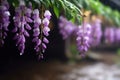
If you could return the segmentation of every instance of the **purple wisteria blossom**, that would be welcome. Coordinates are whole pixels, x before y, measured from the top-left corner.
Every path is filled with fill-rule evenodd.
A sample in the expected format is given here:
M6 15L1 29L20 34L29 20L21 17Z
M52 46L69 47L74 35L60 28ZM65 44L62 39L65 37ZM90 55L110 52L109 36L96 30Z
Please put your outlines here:
M120 28L115 28L115 43L120 43Z
M39 39L40 32L40 28L41 20L39 16L39 10L38 9L34 9L32 19L33 17L33 24L34 22L33 29L33 37L34 37L32 41L32 42L36 43L35 44L34 48L36 52L39 52L40 51L41 39Z
M51 16L51 14L49 10L45 10L44 17L44 19L42 21L43 25L42 30L43 35L42 38L42 52L44 53L46 48L48 47L45 45L49 43L49 40L45 37L49 36L49 34L50 28L48 27L50 22Z
M8 0L2 0L0 4L0 45L1 47L4 43L4 39L6 38L9 24L10 23L9 18L10 14L9 9L9 5L7 1Z
M46 48L48 47L45 45L49 43L49 40L45 37L49 36L49 34L50 28L48 27L50 22L51 14L49 11L50 10L46 10L43 16L43 19L41 19L39 15L40 15L39 12L38 8L37 10L36 8L33 12L33 17L32 15L34 25L33 26L33 37L34 37L32 41L32 42L36 43L35 44L34 48L37 53L40 52L39 56L39 60L41 58L43 58L43 54L41 53L44 53Z
M105 27L104 35L105 39L105 43L110 44L114 43L115 39L115 28L111 27L107 27L106 29Z
M25 37L29 37L30 36L28 32L28 30L31 30L31 26L29 24L33 22L31 18L32 9L31 11L31 9L26 7L24 2L21 0L19 6L15 8L15 16L13 18L14 22L14 26L15 26L12 32L14 32L16 34L14 38L16 41L16 46L18 46L18 50L20 51L20 55L22 55L24 52L25 48L25 44L26 40Z
M78 27L78 30L76 34L77 36L76 40L77 44L78 51L80 52L81 56L85 56L85 52L88 51L89 45L90 36L91 32L91 25L87 23L83 23L82 25Z
M92 29L91 33L91 37L90 42L91 46L96 46L100 44L102 35L101 22L98 18L93 24L92 22L92 27L91 31Z
M66 39L67 38L75 31L76 27L75 25L62 16L59 18L59 27L60 33L63 37L63 39Z

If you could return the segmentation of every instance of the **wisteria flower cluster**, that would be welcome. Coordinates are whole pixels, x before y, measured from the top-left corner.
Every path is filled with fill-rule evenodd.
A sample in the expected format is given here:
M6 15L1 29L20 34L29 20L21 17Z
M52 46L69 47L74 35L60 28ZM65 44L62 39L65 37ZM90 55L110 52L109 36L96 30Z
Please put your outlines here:
M0 4L0 46L4 44L4 39L6 38L9 24L10 23L9 19L10 15L9 9L9 5L7 1L8 0L2 0Z
M107 27L107 29L106 27L104 33L105 43L110 44L114 43L115 39L115 32L114 34L115 30L114 32L115 28L111 27Z
M39 14L39 10L37 9L36 8L33 12L33 18L34 22L33 20L34 23L33 28L34 26L33 33L33 37L34 37L32 41L35 43L35 47L33 48L37 51L36 52L42 51L40 52L44 53L46 48L48 47L45 45L49 43L49 40L45 37L49 36L49 34L50 28L48 27L50 22L51 14L49 11L50 10L46 10L44 14L44 18L42 19L40 19ZM43 58L43 54L39 54L41 55L38 57Z
M44 52L46 48L46 44L50 43L49 42L47 38L45 37L49 36L49 34L50 28L48 26L50 22L49 20L51 19L51 14L47 9L44 14L44 19L42 21L43 25L42 30L43 35L42 38L43 39L42 46L42 52Z
M100 44L101 43L102 33L101 23L100 19L96 19L94 23L92 23L91 27L92 25L92 27L91 31L92 29L91 33L91 37L90 42L91 46L96 46ZM94 43L94 44L93 45L93 43Z
M73 23L69 21L65 18L62 16L59 18L59 25L58 23L59 27L60 33L63 37L63 39L65 39L69 37L76 29L76 27Z
M59 20L59 27L60 33L63 37L63 39L66 39L71 36L72 33L73 35L73 32L76 36L76 40L77 44L76 42L79 53L80 51L81 56L85 56L85 52L89 50L88 49L90 45L90 41L91 29L91 25L87 23L83 23L82 25L77 27L75 24L73 24L65 18L62 16L61 16Z
M47 36L49 36L49 32L50 30L49 25L51 17L52 14L51 14L49 10L45 10L46 11L44 12L42 11L41 14L39 12L39 9L33 9L32 7L32 3L29 3L27 7L24 1L25 0L19 0L19 4L18 7L15 7L15 15L13 17L14 27L12 31L12 32L16 34L15 35L13 39L16 41L16 46L17 46L21 56L23 54L25 50L25 46L26 40L27 37L33 37L32 43L33 41L34 45L34 49L37 53L41 52L39 53L44 53L47 47L47 46L45 45L49 43L49 39L48 41ZM10 23L9 19L10 15L9 8L9 2L8 4L7 0L1 0L0 3L0 45L3 45L4 43L4 39L6 38L9 24ZM31 35L29 32L31 29L33 32L32 36ZM43 57L43 54L39 54L40 56L38 57ZM40 18L40 14L42 17ZM42 13L43 13L44 13L43 15Z
M115 31L115 39L116 43L120 43L120 28L116 28Z
M45 37L49 36L49 34L50 28L48 27L50 22L51 14L49 11L50 10L46 10L43 16L44 16L44 19L41 19L40 16L39 10L37 9L32 10L32 9L31 5L32 6L30 3L28 7L25 6L24 2L21 1L19 6L15 9L15 16L13 18L15 27L14 28L12 32L16 33L16 34L14 38L16 41L16 46L18 46L18 50L20 51L20 55L22 55L24 53L25 47L26 37L30 37L30 33L29 35L28 30L31 30L32 28L33 32L33 38L32 42L36 45L34 45L34 49L37 53L40 52L44 53L46 48L47 48L46 45L47 44L49 43L48 39ZM38 54L42 57L44 56L42 54ZM33 26L30 25L33 24Z
M91 31L91 25L87 23L84 22L81 26L78 26L78 30L76 34L77 36L76 40L77 44L77 47L81 55L81 56L85 56L85 52L88 51L89 46L90 47L89 43Z
M26 7L24 2L22 1L21 1L19 6L17 8L16 6L15 12L15 16L13 18L14 22L14 26L15 26L12 32L16 33L15 37L14 38L16 41L16 46L18 46L18 50L20 51L20 55L22 55L24 52L25 48L25 44L26 40L25 37L29 37L30 36L27 30L31 30L30 23L32 23L33 22L31 18L32 9L31 11L31 9Z
M39 47L41 43L41 40L39 38L40 32L40 28L41 20L39 16L40 14L39 15L39 10L37 9L36 8L33 12L33 18L32 16L34 24L33 27L33 37L34 37L32 41L33 42L35 43L35 47L33 48L37 51L35 52L39 52L40 51L40 47Z
M120 43L120 28L108 27L106 27L104 31L104 36L106 45L107 44L109 44L118 43L116 44Z

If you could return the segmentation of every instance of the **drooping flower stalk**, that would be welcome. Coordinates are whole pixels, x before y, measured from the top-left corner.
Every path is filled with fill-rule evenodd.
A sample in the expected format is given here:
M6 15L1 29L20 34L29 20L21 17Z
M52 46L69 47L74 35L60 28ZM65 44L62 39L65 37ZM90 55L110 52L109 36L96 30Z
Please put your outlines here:
M100 44L102 35L101 22L99 19L95 19L97 20L93 23L92 24L92 28L91 31L92 29L91 34L90 42L91 46L96 46Z
M31 30L31 28L29 24L30 23L32 23L31 15L32 11L31 9L26 7L24 1L21 0L19 6L15 8L15 16L13 18L14 22L14 26L15 26L12 32L14 32L16 34L14 38L16 41L16 46L18 46L18 50L20 51L20 55L22 55L24 52L25 48L25 44L26 40L25 37L29 37L30 36L27 30Z
M59 27L60 33L63 37L63 39L65 39L69 37L75 30L76 28L76 26L62 16L59 18Z
M40 54L39 53L39 58L43 58L43 54L41 53L44 53L46 48L48 47L45 45L49 43L49 39L48 41L47 36L49 36L49 34L50 28L48 27L50 22L51 14L49 11L50 10L46 10L44 14L43 9L41 15L43 16L40 18L39 10L37 9L36 8L33 12L33 16L32 17L34 21L32 22L34 22L33 29L34 27L33 32L33 37L34 37L32 41L33 42L35 43L34 48L37 53L39 52Z
M115 31L115 43L120 43L120 28L116 28Z
M85 56L85 52L88 51L89 46L89 42L91 30L91 28L90 24L84 23L82 25L78 27L78 30L76 34L77 36L76 40L77 44L78 51L80 52L81 56Z
M49 25L51 17L51 14L49 10L45 10L44 15L44 17L42 21L43 25L42 30L43 37L42 38L42 52L44 53L46 48L48 47L45 45L49 43L49 39L48 41L47 36L49 36L49 32L50 30Z
M36 43L35 44L34 48L36 52L39 52L40 51L41 39L39 39L40 32L40 28L41 20L39 14L39 10L37 9L36 8L33 12L33 17L32 15L34 25L33 26L33 37L34 37L32 41L32 42Z
M10 23L9 18L10 14L9 9L9 5L7 1L8 0L1 0L0 7L0 45L1 47L4 43L4 39L6 38L9 24Z
M115 39L115 31L114 33L115 29L116 28L108 27L106 28L105 29L104 33L105 43L110 44L114 43Z

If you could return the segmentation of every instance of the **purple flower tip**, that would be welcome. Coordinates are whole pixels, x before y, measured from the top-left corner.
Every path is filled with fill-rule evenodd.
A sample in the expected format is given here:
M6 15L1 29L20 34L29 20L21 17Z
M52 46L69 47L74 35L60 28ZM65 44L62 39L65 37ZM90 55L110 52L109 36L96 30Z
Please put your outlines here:
M47 18L44 18L42 22L44 25L44 26L48 26L50 22L49 21Z
M44 14L45 18L46 17L49 21L51 17L51 14L49 10L46 10Z

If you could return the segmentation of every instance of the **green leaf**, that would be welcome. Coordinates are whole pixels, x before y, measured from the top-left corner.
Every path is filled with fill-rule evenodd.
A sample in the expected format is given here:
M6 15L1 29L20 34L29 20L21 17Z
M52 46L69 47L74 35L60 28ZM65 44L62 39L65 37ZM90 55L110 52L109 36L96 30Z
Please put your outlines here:
M12 3L13 6L16 7L19 5L19 1L17 0L11 0L13 1L10 0L7 2L11 3ZM10 1L11 2L9 2L9 1Z
M53 8L54 12L58 19L59 16L59 12L60 13L58 8L55 6Z
M73 23L75 22L75 17L74 17L69 20Z

